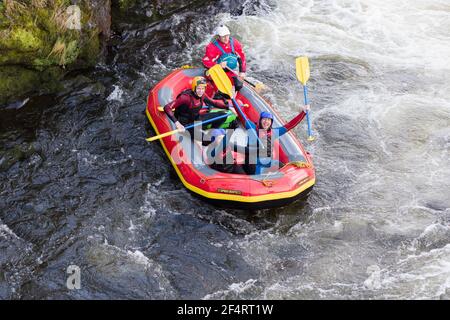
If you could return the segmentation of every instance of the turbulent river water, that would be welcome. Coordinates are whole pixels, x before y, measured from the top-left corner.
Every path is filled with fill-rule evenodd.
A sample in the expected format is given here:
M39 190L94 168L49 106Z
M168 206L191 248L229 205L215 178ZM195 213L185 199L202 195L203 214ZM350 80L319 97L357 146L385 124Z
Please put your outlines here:
M0 299L112 298L147 299L450 299L450 87L448 83L450 47L450 5L447 0L374 1L370 0L264 0L233 4L233 9L222 2L202 10L177 14L156 25L128 25L112 41L105 60L92 70L70 76L59 95L33 97L22 109L0 110ZM286 120L294 116L302 103L302 89L295 77L294 57L305 55L310 58L311 74L309 85L314 142L307 143L305 123L293 129L315 159L317 183L308 199L282 208L252 212L217 209L190 195L180 182L159 144L143 140L153 133L144 113L147 91L173 69L185 64L199 65L203 49L212 36L213 29L223 21L243 44L248 58L248 75L271 87L265 95ZM69 290L66 286L68 265L78 265L81 271L81 289Z

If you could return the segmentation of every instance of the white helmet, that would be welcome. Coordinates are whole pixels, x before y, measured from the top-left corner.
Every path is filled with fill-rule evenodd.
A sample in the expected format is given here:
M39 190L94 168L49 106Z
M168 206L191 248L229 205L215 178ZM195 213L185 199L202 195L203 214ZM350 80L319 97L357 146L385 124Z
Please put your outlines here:
M230 31L226 26L222 25L218 27L216 31L216 34L220 36L230 35Z

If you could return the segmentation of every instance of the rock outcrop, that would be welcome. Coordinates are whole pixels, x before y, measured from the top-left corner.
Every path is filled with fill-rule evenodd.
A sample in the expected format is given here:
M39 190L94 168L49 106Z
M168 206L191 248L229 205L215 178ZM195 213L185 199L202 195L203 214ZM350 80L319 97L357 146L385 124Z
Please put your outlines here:
M99 56L112 33L112 27L119 33L124 29L155 23L183 10L194 10L213 1L211 0L190 0L186 1L178 0L3 0L0 4L0 107L22 100L31 95L54 92L59 90L59 82L68 71L93 66L99 61Z
M102 48L102 39L107 39L111 32L111 5L110 0L4 0L0 5L0 106L33 91L39 92L52 91L57 87L57 82L66 71L76 68L81 68L94 65Z

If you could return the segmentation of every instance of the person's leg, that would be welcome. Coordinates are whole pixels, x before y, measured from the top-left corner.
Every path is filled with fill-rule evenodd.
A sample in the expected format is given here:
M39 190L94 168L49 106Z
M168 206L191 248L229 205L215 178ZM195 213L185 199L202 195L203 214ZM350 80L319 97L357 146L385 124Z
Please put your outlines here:
M227 129L235 129L239 127L239 121L236 117L233 121L231 121L227 127Z

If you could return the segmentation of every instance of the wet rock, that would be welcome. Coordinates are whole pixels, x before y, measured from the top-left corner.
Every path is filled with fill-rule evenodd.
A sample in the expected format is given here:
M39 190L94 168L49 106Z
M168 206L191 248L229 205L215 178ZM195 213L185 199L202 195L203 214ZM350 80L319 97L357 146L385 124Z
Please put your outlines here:
M143 0L112 0L112 4L113 28L120 30L137 23L152 23L160 21L172 15L172 14L180 12L184 10L189 10L191 11L207 5L214 1L208 0L191 0L187 1L179 0L156 0L151 2Z
M203 0L203 1L196 0L198 1L193 1L173 0L157 0L155 8L158 15L163 16L167 15L175 11L177 11L184 8L196 7L206 3L207 1Z
M62 82L62 87L60 91L57 94L58 97L64 96L69 94L73 91L75 91L93 82L93 80L83 75L77 75L77 76L70 78L67 79Z
M82 80L87 82L80 84L80 87L83 86L85 87L76 91L71 91L69 86L67 91L62 92L61 95L64 94L68 95L63 99L63 102L72 107L78 106L85 102L93 99L97 96L104 96L106 91L105 87L99 82L93 82L89 83L90 79L88 80L84 79ZM82 77L85 78L87 77Z
M111 36L111 0L89 0L89 6L93 14L91 18L93 23L97 26L100 35L107 39Z

